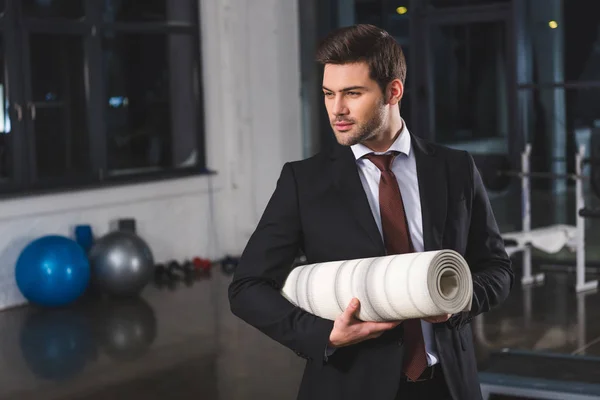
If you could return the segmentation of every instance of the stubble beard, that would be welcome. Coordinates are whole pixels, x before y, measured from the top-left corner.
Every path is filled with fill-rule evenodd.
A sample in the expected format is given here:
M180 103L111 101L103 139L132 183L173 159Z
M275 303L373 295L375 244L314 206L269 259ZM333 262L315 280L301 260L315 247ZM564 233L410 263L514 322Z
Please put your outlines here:
M363 143L376 136L384 129L385 121L385 108L383 102L382 102L373 116L366 122L360 125L356 124L352 127L357 130L349 132L338 132L332 125L338 143L343 146L352 146L359 143Z

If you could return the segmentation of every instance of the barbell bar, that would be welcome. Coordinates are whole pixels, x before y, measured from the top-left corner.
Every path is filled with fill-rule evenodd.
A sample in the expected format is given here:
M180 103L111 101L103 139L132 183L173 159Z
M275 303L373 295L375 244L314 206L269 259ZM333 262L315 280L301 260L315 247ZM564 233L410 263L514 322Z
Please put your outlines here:
M525 173L518 171L497 171L498 176L523 177L527 177L539 179L549 179L553 180L564 179L574 180L581 179L589 179L590 177L586 175L568 174L559 174L547 172L533 172Z
M600 208L583 208L579 210L579 216L586 218L593 218L600 219Z
M553 180L565 179L575 181L579 180L584 181L589 181L592 191L600 199L600 128L596 128L591 131L589 147L590 155L584 158L580 153L575 153L577 168L576 166L577 173L530 172L524 173L518 170L514 170L506 154L472 154L474 160L480 172L485 187L492 192L505 190L510 184L511 178L516 177L522 178L527 176L533 179L555 179ZM582 165L591 165L590 175L582 175L581 172ZM526 156L530 156L529 150Z

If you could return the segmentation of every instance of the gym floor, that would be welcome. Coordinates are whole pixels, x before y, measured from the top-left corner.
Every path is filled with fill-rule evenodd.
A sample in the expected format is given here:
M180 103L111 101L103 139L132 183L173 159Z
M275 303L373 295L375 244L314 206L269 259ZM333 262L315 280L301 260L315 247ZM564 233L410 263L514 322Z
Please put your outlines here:
M112 302L86 302L64 311L39 311L26 306L0 312L0 399L38 400L113 399L143 398L147 400L160 399L279 400L294 399L303 367L303 360L232 316L227 301L227 288L230 278L216 268L209 278L197 281L191 287L181 284L176 288L148 287L139 300ZM480 361L485 366L492 352L508 347L519 349L579 355L600 355L600 310L592 306L600 300L600 295L594 293L577 296L573 290L573 274L548 265L545 285L523 289L518 283L504 306L476 319L473 324ZM541 193L533 196L533 227L556 223L573 223L570 214L570 194L548 202L549 197ZM515 209L512 202L500 196L491 199L502 231L513 230L510 211ZM600 260L600 229L594 229L600 222L588 221L586 254L591 264ZM570 262L575 255L564 252L552 257ZM520 277L519 259L515 256L515 271Z

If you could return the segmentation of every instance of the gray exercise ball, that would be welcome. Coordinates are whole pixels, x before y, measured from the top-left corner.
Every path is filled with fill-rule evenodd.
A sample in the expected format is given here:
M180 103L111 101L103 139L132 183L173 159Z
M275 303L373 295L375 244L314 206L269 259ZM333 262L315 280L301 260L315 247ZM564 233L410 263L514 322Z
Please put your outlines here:
M131 296L139 294L144 287L149 283L153 276L154 270L154 261L152 253L146 242L134 233L123 231L114 231L102 237L95 242L90 251L89 258L91 268L92 284L103 293L118 296Z

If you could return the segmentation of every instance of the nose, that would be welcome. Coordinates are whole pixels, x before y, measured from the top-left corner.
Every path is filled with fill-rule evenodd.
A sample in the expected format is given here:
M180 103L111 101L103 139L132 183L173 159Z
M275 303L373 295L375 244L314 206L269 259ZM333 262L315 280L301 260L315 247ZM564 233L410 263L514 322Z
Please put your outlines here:
M347 115L349 111L345 104L344 97L345 96L337 96L334 101L334 102L332 110L334 115L336 116Z

